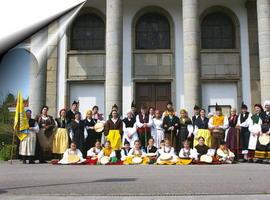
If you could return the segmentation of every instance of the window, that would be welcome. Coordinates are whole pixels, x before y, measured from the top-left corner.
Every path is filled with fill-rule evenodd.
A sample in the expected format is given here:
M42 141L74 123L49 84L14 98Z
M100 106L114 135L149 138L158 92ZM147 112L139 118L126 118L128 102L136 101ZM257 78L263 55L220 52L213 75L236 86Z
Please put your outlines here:
M83 14L76 19L73 25L71 33L71 49L74 50L104 50L105 48L105 24L103 20L98 16L93 14Z
M202 34L201 32L202 49L231 49L235 48L235 31L234 24L230 18L230 17L224 14L220 13L214 13L208 15L204 18L202 22L201 28Z
M135 28L135 45L136 49L170 49L170 25L166 17L160 14L156 13L147 13L140 17L137 22Z

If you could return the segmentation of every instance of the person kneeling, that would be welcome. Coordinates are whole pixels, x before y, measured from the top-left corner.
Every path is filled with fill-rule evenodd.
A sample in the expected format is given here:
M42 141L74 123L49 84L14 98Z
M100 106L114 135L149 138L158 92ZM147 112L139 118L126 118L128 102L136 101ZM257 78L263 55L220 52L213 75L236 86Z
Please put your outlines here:
M80 164L84 162L85 162L85 158L84 160L82 153L78 148L77 150L77 146L76 143L72 142L69 149L66 150L64 154L62 159L57 163L60 164Z
M103 165L104 165L111 163L116 163L117 161L116 153L115 152L111 146L111 142L110 141L106 141L105 146L98 155L98 163L102 164Z
M222 163L231 164L233 163L234 159L235 156L233 152L229 151L231 150L229 149L224 141L222 141L219 148L217 150L217 156L218 160L222 162Z

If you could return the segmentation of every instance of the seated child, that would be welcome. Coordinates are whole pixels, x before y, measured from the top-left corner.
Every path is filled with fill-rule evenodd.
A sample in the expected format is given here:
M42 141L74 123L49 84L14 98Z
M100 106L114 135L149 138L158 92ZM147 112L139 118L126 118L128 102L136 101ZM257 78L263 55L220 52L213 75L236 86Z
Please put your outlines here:
M183 148L180 150L179 155L180 158L186 158L184 159L188 158L191 159L198 160L198 154L196 149L194 149L190 148L190 145L188 140L185 140L183 143Z
M90 148L87 152L87 157L96 158L97 158L98 154L100 153L102 149L101 142L98 140L97 140L94 147Z
M105 146L100 152L98 155L98 162L100 162L102 158L106 156L107 157L109 157L109 162L113 162L111 163L117 162L116 154L112 147L111 148L111 143L110 141L106 141Z
M198 158L199 158L203 155L215 156L211 154L211 149L206 145L205 144L205 140L202 136L198 138L198 143L195 147L195 150L196 148L198 154Z
M217 156L218 160L224 163L231 164L233 163L234 159L235 156L233 152L230 151L226 144L227 143L223 141L220 144L220 146L217 150Z
M77 150L77 146L75 142L71 142L70 147L70 148L65 151L63 155L63 158L57 163L62 164L77 164L82 163L86 160L83 157L82 153L78 148Z
M155 153L156 154L158 149L154 146L154 139L152 138L151 137L148 141L148 146L146 148L146 153Z
M130 144L125 138L124 145L124 146L121 151L121 160L124 161L128 155L128 154L131 149Z
M129 151L128 156L138 156L145 157L145 155L146 155L144 151L141 147L141 143L140 140L136 140L134 143L134 147Z
M166 138L164 141L164 146L161 145L161 147L158 151L158 156L157 163L160 164L172 164L177 162L178 160L178 158L173 147L171 145L170 140Z

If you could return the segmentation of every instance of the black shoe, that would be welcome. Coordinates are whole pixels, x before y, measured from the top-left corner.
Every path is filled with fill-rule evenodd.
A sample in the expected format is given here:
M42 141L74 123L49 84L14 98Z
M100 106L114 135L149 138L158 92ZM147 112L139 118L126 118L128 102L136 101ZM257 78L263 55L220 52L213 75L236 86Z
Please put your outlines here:
M253 159L248 159L248 163L253 163Z
M39 164L43 164L48 163L44 160L40 160L39 163Z

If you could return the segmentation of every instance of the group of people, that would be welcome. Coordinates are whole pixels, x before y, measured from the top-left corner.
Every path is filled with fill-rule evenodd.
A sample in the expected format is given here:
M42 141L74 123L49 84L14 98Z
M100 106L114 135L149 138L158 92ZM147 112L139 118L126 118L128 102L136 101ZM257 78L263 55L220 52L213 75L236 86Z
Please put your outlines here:
M81 119L81 114L78 110L78 102L74 101L69 112L64 109L60 110L58 118L54 119L48 113L48 107L44 105L40 114L34 119L31 118L31 111L27 109L26 113L29 120L29 134L20 144L20 153L24 164L28 159L31 164L36 159L43 163L51 159L58 159L57 164L73 164L77 163L106 164L118 163L127 164L179 164L202 163L217 163L251 162L270 163L270 138L269 134L270 118L270 101L266 101L263 106L259 104L254 105L254 114L250 114L247 107L243 102L241 106L241 113L237 114L236 109L232 108L228 117L223 114L221 106L216 103L215 112L207 115L205 110L196 105L194 107L194 114L191 118L185 109L180 110L179 115L175 112L172 102L168 102L165 111L161 112L151 107L142 106L138 113L135 106L132 102L131 109L126 112L126 117L122 119L119 114L117 105L113 105L111 112L106 121L103 115L98 112L98 106L94 106L92 109L87 111L85 119Z

